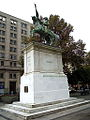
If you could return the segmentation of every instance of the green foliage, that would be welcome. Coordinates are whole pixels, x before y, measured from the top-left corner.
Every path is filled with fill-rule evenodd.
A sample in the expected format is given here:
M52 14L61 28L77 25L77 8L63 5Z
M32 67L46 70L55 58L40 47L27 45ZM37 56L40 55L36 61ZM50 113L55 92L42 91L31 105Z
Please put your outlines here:
M72 72L72 74L68 74L69 85L70 84L79 84L77 83L86 84L90 84L90 66L86 66L82 67Z
M49 28L59 35L60 37L61 42L62 41L60 45L64 44L63 43L63 41L62 40L68 41L67 40L69 39L69 35L72 31L73 33L73 26L64 21L64 19L59 19L61 18L57 15L50 15L49 20Z
M55 32L55 33L59 35L60 39L58 43L58 47L61 47L62 51L62 55L64 67L64 71L66 74L72 72L72 71L77 69L78 68L84 63L85 45L82 40L77 40L79 41L75 42L73 36L71 36L71 32L73 32L73 26L67 23L67 21L66 23L64 19L59 19L61 18L57 15L50 15L49 20L49 28Z

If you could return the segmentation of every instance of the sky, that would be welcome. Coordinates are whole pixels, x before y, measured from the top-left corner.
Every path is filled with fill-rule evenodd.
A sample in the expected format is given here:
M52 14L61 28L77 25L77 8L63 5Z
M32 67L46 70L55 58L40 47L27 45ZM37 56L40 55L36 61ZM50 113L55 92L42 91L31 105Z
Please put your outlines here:
M59 18L64 18L66 22L71 24L74 28L74 32L72 34L75 40L76 41L80 39L86 44L86 48L85 46L87 52L90 51L90 19L90 0L0 0L0 11L4 12L11 15L24 20L32 23L31 15L32 16L36 15L35 14L34 3L38 4L37 5L37 8L40 15L44 17L48 17L52 14L54 15L58 15L61 17Z

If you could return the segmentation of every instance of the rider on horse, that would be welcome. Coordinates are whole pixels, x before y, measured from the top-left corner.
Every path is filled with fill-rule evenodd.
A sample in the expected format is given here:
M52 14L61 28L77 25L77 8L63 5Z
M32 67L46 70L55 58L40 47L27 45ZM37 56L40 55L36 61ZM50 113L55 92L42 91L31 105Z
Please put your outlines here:
M34 36L36 33L40 35L41 40L44 41L45 44L51 45L55 45L56 43L57 41L58 43L59 37L59 36L49 29L48 28L49 23L48 22L48 18L47 17L43 18L40 19L39 16L39 14L37 10L36 3L35 6L36 16L34 16L32 17L33 23L35 27L32 31L31 29L31 36Z

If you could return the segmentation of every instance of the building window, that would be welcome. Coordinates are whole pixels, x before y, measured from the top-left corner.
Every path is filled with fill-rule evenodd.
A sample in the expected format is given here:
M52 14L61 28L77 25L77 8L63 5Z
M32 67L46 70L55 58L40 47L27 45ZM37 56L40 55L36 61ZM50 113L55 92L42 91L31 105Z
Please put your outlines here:
M10 73L9 76L10 79L16 79L17 78L16 73Z
M16 67L17 66L16 62L10 62L10 66L12 67Z
M1 30L0 31L0 35L4 35L5 37L5 31Z
M6 22L4 21L6 21L6 17L0 15L0 21Z
M16 52L16 48L12 47L10 47L10 52Z
M0 61L1 64L0 65L3 66L4 66L4 61Z
M4 78L4 74L2 73L0 73L0 78Z
M16 25L17 23L17 21L12 19L11 20L11 24Z
M1 37L0 38L0 42L4 43L5 42L5 38Z
M15 68L17 64L16 63L15 61L13 64L13 65Z
M5 28L7 26L5 24L0 22L0 28Z
M4 45L0 45L0 50L5 50L5 46Z
M15 60L17 59L17 56L16 55L12 55L11 53L10 58L10 59Z
M21 34L27 35L27 31L25 30L21 30Z
M0 89L4 89L5 83L6 82L0 82Z
M0 58L5 58L5 54L4 53L0 53Z
M27 37L25 36L21 36L22 43L20 44L23 44L27 39Z
M25 23L21 23L21 27L23 28L27 28L27 24Z
M21 36L21 40L23 41L27 39L27 37L25 36Z
M17 28L15 26L11 26L10 30L17 32L15 31L17 31Z
M17 38L17 34L13 33L10 33L10 37L15 38Z
M10 40L10 44L12 45L16 45L16 40Z
M27 42L27 37L25 36L21 36L21 46L22 48L25 47L26 42L25 44L26 40Z
M10 62L10 66L12 67L12 62Z

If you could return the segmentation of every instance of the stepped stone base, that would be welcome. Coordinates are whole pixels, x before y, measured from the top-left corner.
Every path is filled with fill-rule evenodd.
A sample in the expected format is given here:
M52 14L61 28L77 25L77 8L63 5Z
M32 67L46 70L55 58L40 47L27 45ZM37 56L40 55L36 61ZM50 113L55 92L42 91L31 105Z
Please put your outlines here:
M70 98L70 99L59 101L52 102L40 104L24 104L19 102L15 102L12 104L7 104L2 108L0 108L0 112L1 111L5 112L4 116L7 115L6 113L8 113L9 117L11 118L10 116L13 116L15 117L12 117L12 120L16 119L19 120L30 120L34 119L36 120L38 119L43 120L43 117L54 114L60 112L70 109L75 108L79 106L82 106L86 104L90 103L90 100L79 99L75 98ZM50 120L49 118L48 120Z
M69 89L67 80L67 76L63 73L62 56L60 48L56 48L51 46L46 45L34 42L32 42L25 48L24 53L24 73L22 77L21 76L20 85L20 102L25 104L41 104L56 101L66 99L70 98L69 97Z

